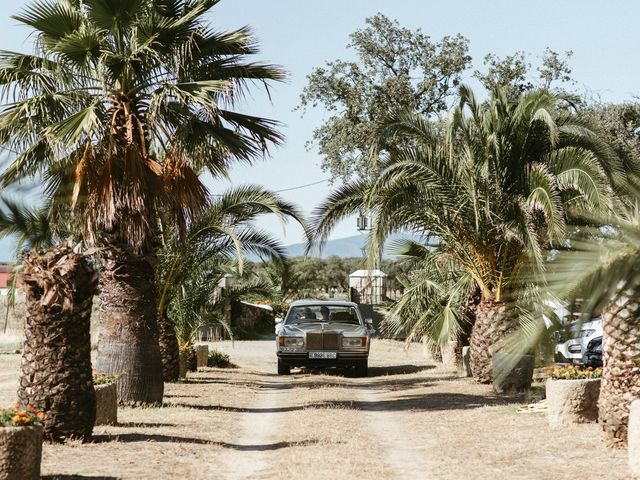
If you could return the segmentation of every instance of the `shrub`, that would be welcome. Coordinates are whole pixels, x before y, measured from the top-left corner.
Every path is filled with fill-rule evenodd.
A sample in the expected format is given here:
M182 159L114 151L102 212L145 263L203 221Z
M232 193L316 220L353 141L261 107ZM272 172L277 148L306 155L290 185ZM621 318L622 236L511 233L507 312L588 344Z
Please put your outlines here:
M207 365L208 367L227 368L236 368L237 366L230 361L229 355L218 351L213 350L209 352Z
M583 379L602 378L602 368L593 369L592 367L584 368L572 365L567 366L551 367L547 370L548 375L554 380L563 379L568 380Z
M93 384L96 385L101 385L106 384L113 383L117 381L119 377L119 375L114 375L98 374L94 372L93 375Z
M18 402L12 407L0 409L0 426L5 427L27 426L38 425L42 425L46 416L43 412L39 412L31 406L26 407L25 409L20 409Z

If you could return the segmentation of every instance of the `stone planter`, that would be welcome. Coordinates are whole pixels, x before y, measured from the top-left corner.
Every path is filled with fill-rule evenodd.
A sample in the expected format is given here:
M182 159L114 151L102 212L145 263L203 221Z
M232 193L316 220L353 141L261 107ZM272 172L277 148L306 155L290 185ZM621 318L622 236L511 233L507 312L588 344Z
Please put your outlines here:
M186 354L182 352L180 352L179 357L179 378L181 379L185 379L187 375L188 365L188 359Z
M117 424L117 407L118 403L117 396L117 382L98 385L95 385L96 401L96 416L95 425L112 425Z
M443 367L448 369L455 370L458 368L456 354L457 340L451 340L445 345L440 347L441 351Z
M469 346L466 346L462 347L462 364L463 372L465 377L472 377L472 374L470 362L470 348Z
M640 399L631 402L628 429L628 451L629 467L632 478L640 479Z
M546 394L548 409L548 421L550 426L558 426L576 423L590 423L597 422L598 416L598 400L600 391L601 379L556 380L549 378L546 383Z
M498 393L517 392L521 392L529 389L533 380L534 360L533 355L519 355L508 353L498 352L493 355L492 365L493 385L494 391Z
M196 368L206 367L208 364L208 345L197 345L196 348Z
M0 427L0 480L28 480L40 478L40 469L42 452L43 432L43 426L25 426L23 427Z

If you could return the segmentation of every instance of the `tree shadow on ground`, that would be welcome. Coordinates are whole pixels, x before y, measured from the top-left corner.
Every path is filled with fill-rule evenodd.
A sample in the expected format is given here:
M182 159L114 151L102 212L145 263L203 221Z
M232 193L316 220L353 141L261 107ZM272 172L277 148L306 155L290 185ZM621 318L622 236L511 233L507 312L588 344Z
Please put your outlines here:
M491 406L498 406L519 403L522 399L522 395L504 396L485 396L444 392L442 393L431 393L415 395L407 395L392 399L368 401L326 401L309 404L306 408L346 408L370 411L434 411L457 410L467 410Z
M81 480L85 479L98 480L117 480L121 477L103 476L95 476L77 475L73 474L69 475L65 474L60 474L58 475L47 475L40 477L43 480Z
M136 422L119 422L113 427L132 428L151 428L170 427L174 427L178 425L169 423L158 423Z
M188 404L186 403L173 403L171 404L165 404L165 406L169 406L187 408L205 411L221 411L239 413L282 413L300 410L301 408L297 406L287 407L259 408L239 407L235 407L219 405Z
M184 437L168 435L133 433L126 434L98 435L93 436L92 443L108 443L113 442L134 443L138 442L167 443L189 444L200 445L219 446L230 449L242 451L269 451L282 449L299 446L312 446L319 443L319 439L310 439L299 441L286 441L267 444L244 445L222 442L190 437Z

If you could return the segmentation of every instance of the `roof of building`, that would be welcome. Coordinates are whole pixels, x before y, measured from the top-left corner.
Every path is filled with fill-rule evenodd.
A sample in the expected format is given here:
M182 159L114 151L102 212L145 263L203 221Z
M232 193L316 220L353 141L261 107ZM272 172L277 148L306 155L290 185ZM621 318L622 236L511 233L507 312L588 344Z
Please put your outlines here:
M358 270L354 272L349 275L351 277L387 277L387 274L378 269L372 270L366 270L362 269L364 270Z

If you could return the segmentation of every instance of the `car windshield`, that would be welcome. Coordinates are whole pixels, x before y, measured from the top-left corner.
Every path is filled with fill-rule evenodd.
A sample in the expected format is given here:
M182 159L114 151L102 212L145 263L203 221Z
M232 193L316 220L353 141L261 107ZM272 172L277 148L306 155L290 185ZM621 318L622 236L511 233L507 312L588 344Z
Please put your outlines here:
M302 306L292 307L287 316L285 323L290 324L318 322L337 323L360 324L360 322L355 307L334 305L310 305Z

